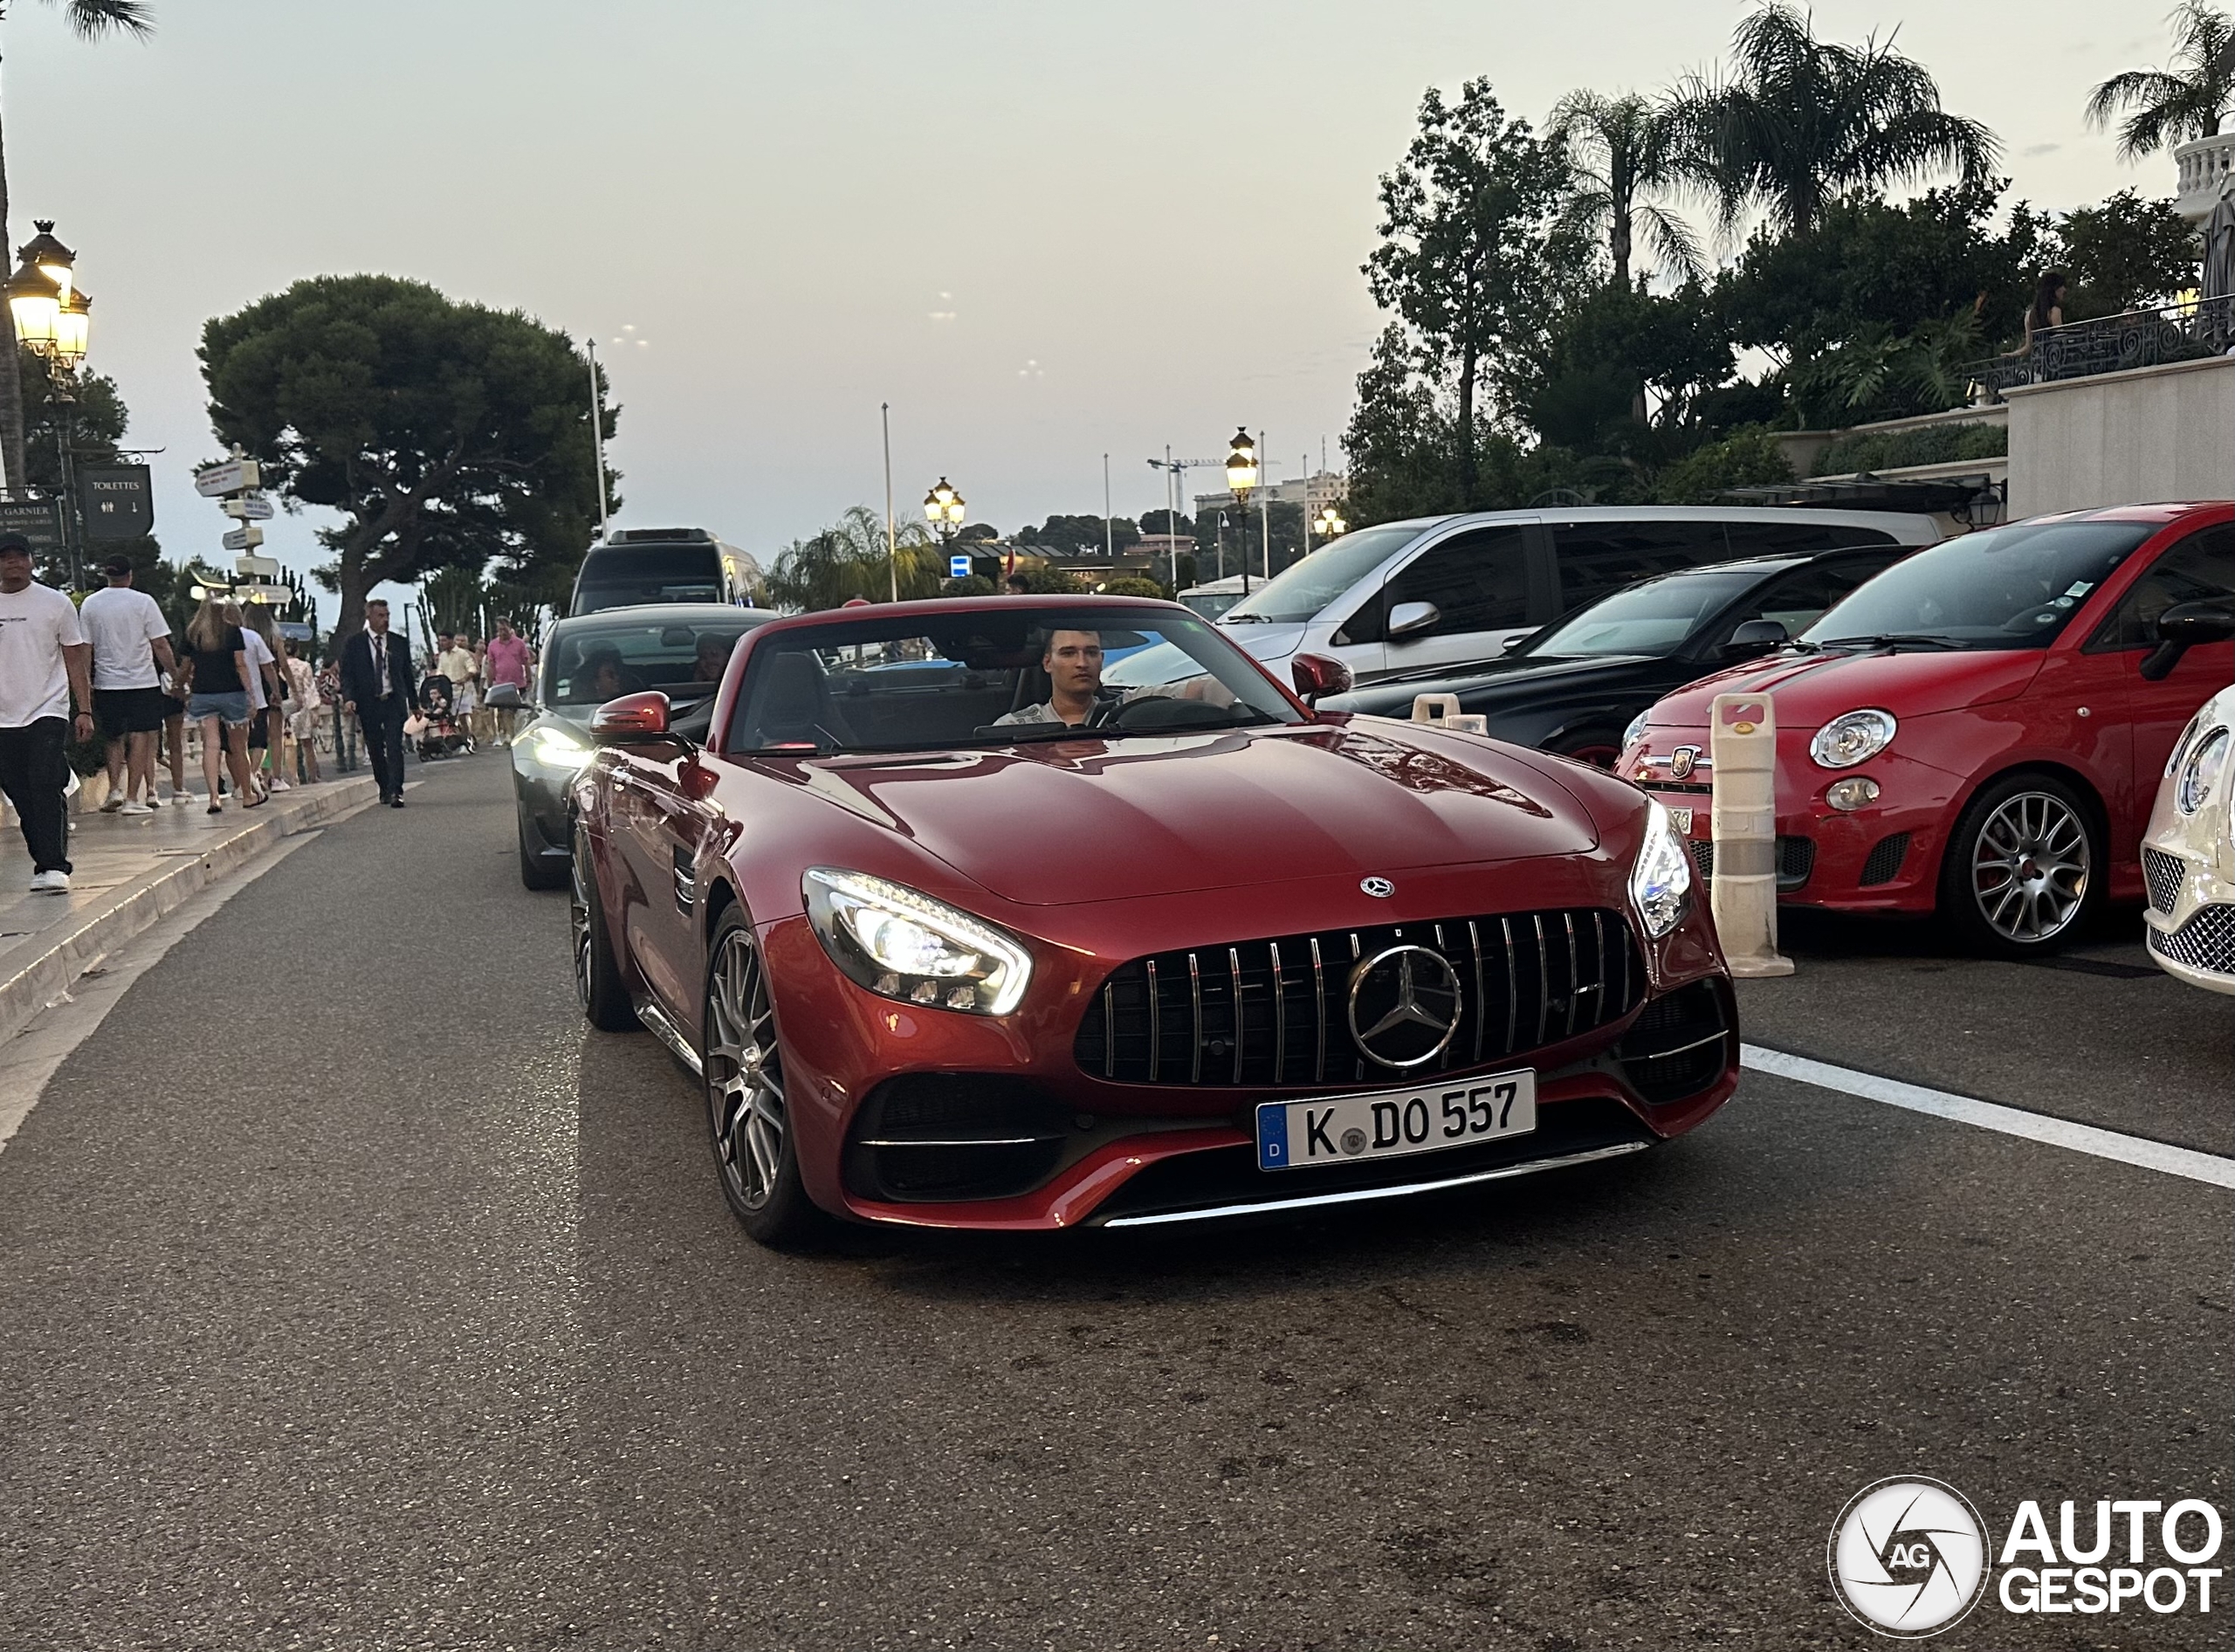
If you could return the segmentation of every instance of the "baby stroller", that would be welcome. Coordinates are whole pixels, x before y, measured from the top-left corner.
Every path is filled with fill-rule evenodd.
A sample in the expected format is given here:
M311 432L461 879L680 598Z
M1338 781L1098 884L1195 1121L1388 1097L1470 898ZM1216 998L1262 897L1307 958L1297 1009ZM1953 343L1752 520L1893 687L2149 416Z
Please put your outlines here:
M449 679L435 673L422 685L420 715L411 720L419 725L413 735L422 761L468 754L475 748L473 741L464 723L454 712Z

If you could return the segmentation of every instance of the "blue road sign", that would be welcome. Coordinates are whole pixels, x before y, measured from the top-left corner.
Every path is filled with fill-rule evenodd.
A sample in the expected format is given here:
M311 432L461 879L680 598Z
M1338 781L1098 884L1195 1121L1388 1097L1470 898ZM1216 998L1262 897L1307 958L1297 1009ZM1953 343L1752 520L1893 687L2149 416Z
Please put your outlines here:
M972 559L968 554L956 554L951 555L949 561L950 577L959 579L969 577L972 572Z

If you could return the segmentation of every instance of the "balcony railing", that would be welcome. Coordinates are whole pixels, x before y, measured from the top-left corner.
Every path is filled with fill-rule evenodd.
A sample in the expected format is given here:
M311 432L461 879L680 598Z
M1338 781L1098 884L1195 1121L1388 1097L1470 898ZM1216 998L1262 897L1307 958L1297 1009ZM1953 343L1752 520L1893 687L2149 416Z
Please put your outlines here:
M2207 219L2220 197L2235 186L2235 131L2183 143L2174 151L2178 179L2177 209L2192 223L2200 224Z
M1995 396L2015 387L2059 382L2129 369L2219 356L2235 348L2235 298L2222 297L2079 322L2037 332L2027 347L2016 353L1971 364L1969 376Z

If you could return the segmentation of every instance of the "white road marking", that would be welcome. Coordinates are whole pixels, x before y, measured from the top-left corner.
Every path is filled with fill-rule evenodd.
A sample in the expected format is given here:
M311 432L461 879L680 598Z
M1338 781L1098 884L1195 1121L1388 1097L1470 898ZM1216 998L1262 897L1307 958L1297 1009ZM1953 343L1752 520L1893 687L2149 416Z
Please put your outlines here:
M1754 1045L1742 1045L1742 1061L1746 1068L1901 1108L2225 1188L2235 1189L2235 1159L2230 1159L1935 1090Z
M129 939L117 952L107 954L72 983L65 998L44 1008L0 1045L0 1152L38 1102L49 1080L62 1063L97 1028L132 984L166 953L176 941L288 856L322 836L323 827L285 836L261 855L196 892L153 926ZM159 1062L155 1073L159 1081L164 1077Z

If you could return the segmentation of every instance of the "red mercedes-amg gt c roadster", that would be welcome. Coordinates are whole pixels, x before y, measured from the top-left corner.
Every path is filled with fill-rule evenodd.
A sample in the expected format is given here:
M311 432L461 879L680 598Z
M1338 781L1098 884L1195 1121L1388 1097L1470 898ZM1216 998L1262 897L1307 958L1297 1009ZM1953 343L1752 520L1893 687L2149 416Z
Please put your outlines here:
M609 1031L646 1025L702 1080L719 1185L748 1233L772 1245L801 1241L829 1218L989 1230L1142 1226L1321 1207L1458 1187L1636 1152L1700 1124L1736 1086L1738 1043L1730 984L1682 842L1660 803L1593 769L1457 732L1313 711L1202 620L1175 604L1130 599L1011 597L852 608L766 624L742 641L702 727L671 726L665 696L642 691L604 705L592 727L599 747L573 782L574 975L588 1018ZM1105 688L1104 663L1148 649L1170 650L1152 690ZM1298 681L1331 690L1341 667L1305 658Z

